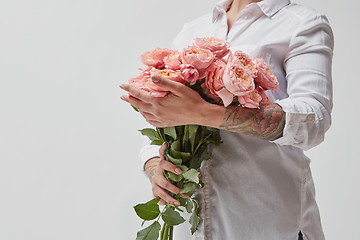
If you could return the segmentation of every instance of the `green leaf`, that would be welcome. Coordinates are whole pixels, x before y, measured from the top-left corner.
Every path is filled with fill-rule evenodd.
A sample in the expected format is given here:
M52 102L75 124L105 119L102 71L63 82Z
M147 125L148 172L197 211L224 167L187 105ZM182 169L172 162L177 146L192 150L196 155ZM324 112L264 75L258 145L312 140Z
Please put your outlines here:
M191 213L194 205L190 198L187 198L186 201L186 209L188 213Z
M199 204L197 199L195 198L190 199L193 201L195 208L194 210L198 210L199 208Z
M173 152L173 150L178 151L182 152L181 151L181 143L180 139L177 140L171 143L171 146L170 148Z
M184 131L185 125L178 125L180 126L175 126L175 127L177 134L178 139L183 137L184 133Z
M179 197L179 199L178 199L180 203L180 206L184 206L185 207L186 206L186 202L188 198L184 199L186 198ZM180 195L179 193L178 195Z
M191 169L186 172L182 174L184 178L193 182L198 183L199 183L199 172L195 169Z
M171 136L175 141L177 138L177 136L175 127L165 127L164 130L164 134L169 135L167 136Z
M173 154L171 154L174 158L181 159L184 161L185 159L185 161L190 159L191 155L190 153L182 152L178 151L174 149L172 149L171 152Z
M212 152L208 151L208 146L205 142L205 144L202 144L197 151L190 164L190 167L196 169L200 168L201 164L203 160L207 160L210 159L211 155L211 153Z
M210 131L214 132L219 131L219 129L210 127L207 126L206 128Z
M224 142L221 141L221 137L220 132L219 130L212 132L212 134L208 141L208 142L217 146L221 144L222 143Z
M163 128L156 128L156 130L161 139L161 140L165 141L165 137L164 130Z
M184 136L182 138L183 144L184 146L184 144L189 138L189 125L185 125L184 130Z
M185 212L183 210L178 207L171 204L169 205L172 207L173 207L180 212Z
M166 156L168 160L176 165L181 165L182 164L182 160L180 159L175 158L168 154L166 154Z
M196 199L192 199L192 200L194 204L194 209L192 214L189 220L190 224L192 225L191 229L191 233L194 234L197 229L200 222L200 217L198 215L199 209L199 205Z
M220 140L216 140L210 139L209 140L208 142L214 145L218 146L224 142Z
M188 167L184 166L185 165L180 165L179 167L178 165L179 169L180 167L183 173L187 171L188 171Z
M200 154L200 159L201 161L205 160L209 160L211 158L212 154L210 151L208 151L207 147L204 152L202 152L201 156Z
M192 151L194 151L195 147L195 141L197 130L199 126L197 125L189 125L189 138L191 145Z
M198 215L197 211L195 210L194 209L193 213L190 218L189 221L192 226L191 227L191 232L193 235L196 231L200 222L200 217Z
M158 204L158 203L160 200L160 198L153 198L153 199L145 203L145 204L149 205Z
M168 172L166 173L169 179L175 182L178 182L183 179L183 177L180 173L180 175L177 175L171 172Z
M153 140L150 145L161 145L165 142L163 140Z
M161 140L161 138L156 130L155 130L151 128L146 128L144 129L138 131L140 131L142 135L147 136L150 140L154 141L155 140Z
M137 233L137 237L136 240L157 240L159 236L159 232L161 228L161 226L158 221L155 221L155 222L146 228L142 230Z
M144 204L139 204L135 206L134 207L135 210L137 215L142 219L145 220L152 220L156 218L160 214L160 210L158 205L157 204L159 201L158 197L155 201L154 199Z
M181 217L179 213L172 209L171 208L167 208L163 214L162 213L162 218L164 222L168 224L169 226L173 226L178 225L184 222L186 220L182 217Z
M195 184L190 182L189 183L185 183L179 193L182 194L182 193L186 193L193 194L195 191Z

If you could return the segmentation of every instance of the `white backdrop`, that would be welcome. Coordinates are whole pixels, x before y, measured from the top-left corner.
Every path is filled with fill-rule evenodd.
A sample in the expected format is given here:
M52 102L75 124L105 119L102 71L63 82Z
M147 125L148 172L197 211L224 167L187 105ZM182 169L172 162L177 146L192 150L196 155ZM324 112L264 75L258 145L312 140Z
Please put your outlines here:
M141 171L137 154L140 139L138 131L146 123L129 106L118 99L122 93L118 86L134 75L140 65L139 57L141 53L156 47L169 47L172 39L181 28L183 23L211 10L215 0L150 0L125 1L105 0L2 0L0 4L0 240L97 240L134 239L140 223L131 206L151 198L150 185ZM336 1L315 0L298 2L327 13L335 34L334 77L335 101L333 115L333 124L323 144L307 153L313 160L312 165L324 230L328 240L360 240L358 232L360 211L358 142L359 128L357 109L359 101L357 96L360 85L354 70L359 70L357 60L360 40L358 24L360 20L358 11L360 4L355 1Z

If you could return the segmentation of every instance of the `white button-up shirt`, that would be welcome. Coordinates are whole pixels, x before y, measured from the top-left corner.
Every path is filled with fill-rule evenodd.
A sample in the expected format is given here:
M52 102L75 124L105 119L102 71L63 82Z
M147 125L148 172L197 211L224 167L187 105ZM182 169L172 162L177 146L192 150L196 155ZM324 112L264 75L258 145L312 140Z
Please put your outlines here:
M230 43L232 50L241 50L251 56L264 58L279 81L279 90L266 92L270 99L280 105L286 113L286 123L282 137L272 142L257 139L243 135L221 130L221 136L224 143L220 147L212 147L213 157L203 165L203 180L206 186L198 191L202 204L202 222L196 235L192 237L188 227L175 227L177 234L176 239L184 240L189 239L235 240L239 239L250 240L296 240L300 230L306 240L324 240L317 204L315 200L315 191L310 169L310 161L302 151L312 148L323 141L326 130L330 127L332 103L331 67L333 48L333 38L332 31L325 16L312 9L291 3L287 0L266 0L250 4L241 11L229 32L226 12L232 0L219 2L211 13L204 15L185 25L173 42L174 48L180 50L192 44L195 37L216 37L224 39ZM140 152L142 163L153 157L158 155L158 148L146 144Z

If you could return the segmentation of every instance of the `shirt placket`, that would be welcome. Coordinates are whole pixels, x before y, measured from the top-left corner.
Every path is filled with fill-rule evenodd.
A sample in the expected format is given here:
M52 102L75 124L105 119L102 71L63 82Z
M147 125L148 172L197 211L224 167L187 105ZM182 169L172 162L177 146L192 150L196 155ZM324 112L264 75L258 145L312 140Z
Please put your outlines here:
M254 20L256 12L254 8L254 5L249 6L244 9L240 12L233 25L226 37L225 40L231 43L235 40L238 44L240 40L241 41L242 40L237 37L239 37L239 33L243 34L250 25L251 25Z

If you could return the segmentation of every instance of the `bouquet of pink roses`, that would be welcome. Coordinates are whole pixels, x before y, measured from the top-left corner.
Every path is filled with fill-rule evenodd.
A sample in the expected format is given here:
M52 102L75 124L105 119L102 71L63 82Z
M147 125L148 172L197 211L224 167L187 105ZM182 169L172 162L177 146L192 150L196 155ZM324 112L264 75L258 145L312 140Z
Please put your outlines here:
M196 91L207 102L227 106L232 105L250 108L257 108L272 103L265 93L266 90L273 90L278 88L278 81L262 58L251 58L246 54L240 51L231 52L228 43L220 39L214 38L196 38L193 45L180 52L174 50L157 48L142 55L141 60L146 66L140 69L141 73L129 80L130 84L147 92L152 97L161 98L166 96L169 92L153 83L150 77L157 75L186 85ZM208 160L211 156L209 149L209 144L220 145L221 141L219 130L211 127L194 125L177 126L153 129L149 128L140 130L142 134L147 136L153 145L162 145L165 141L168 145L164 152L165 158L182 169L182 174L178 175L165 170L164 175L168 181L182 190L177 194L168 193L180 202L180 208L168 203L161 211L158 204L159 198L153 199L146 203L139 204L134 207L137 215L145 221L156 220L150 225L137 233L137 240L153 240L158 239L159 235L161 240L168 240L173 239L173 227L182 223L186 220L179 214L185 210L191 214L190 221L192 234L196 231L200 221L198 200L193 196L197 186L202 187L199 169L203 160ZM190 196L186 198L180 197L184 192ZM161 229L160 217L164 221Z

